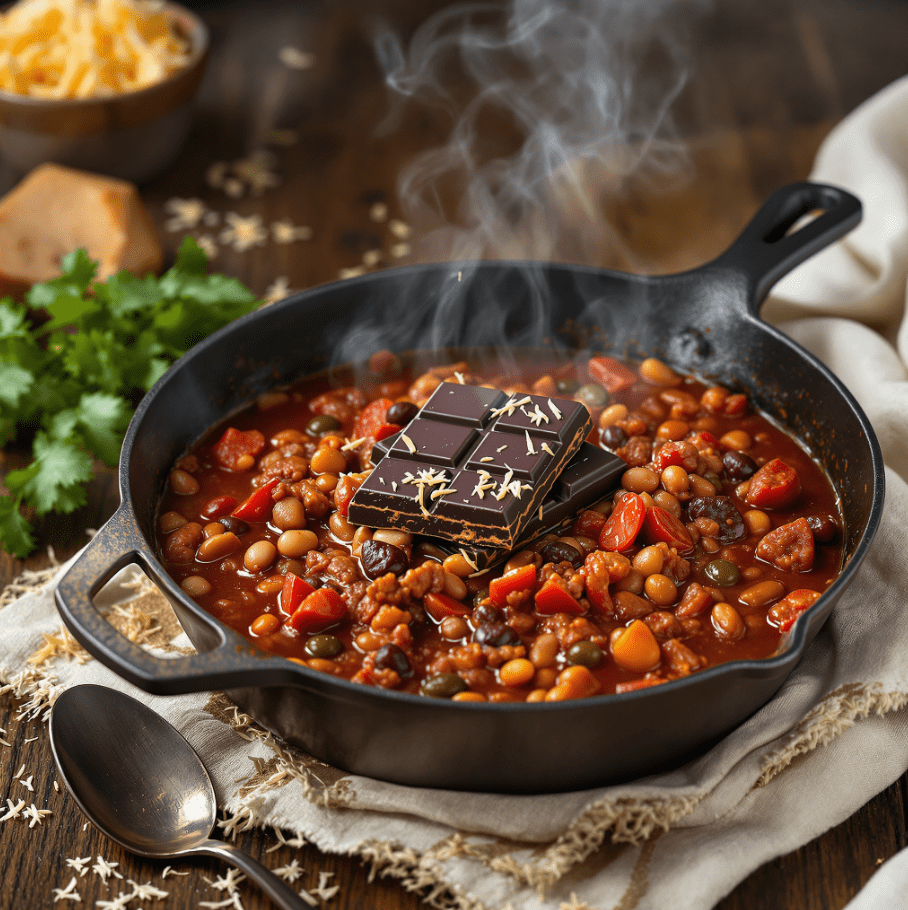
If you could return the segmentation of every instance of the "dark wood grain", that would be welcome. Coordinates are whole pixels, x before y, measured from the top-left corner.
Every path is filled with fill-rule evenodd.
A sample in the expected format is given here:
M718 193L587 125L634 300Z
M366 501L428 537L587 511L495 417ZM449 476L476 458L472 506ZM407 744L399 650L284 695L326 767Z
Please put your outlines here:
M191 137L176 166L141 190L172 256L182 234L164 231L168 198L200 198L213 210L260 216L265 224L284 218L313 227L313 239L280 246L271 242L242 253L221 245L214 267L242 279L260 294L280 275L296 290L335 279L341 269L358 266L367 250L382 250L382 264L394 264L388 227L369 218L370 205L381 200L397 213L397 180L402 166L417 153L445 141L447 119L425 108L408 111L392 133L378 132L389 102L372 50L372 28L381 19L405 35L442 3L423 0L367 0L354 4L261 0L255 3L197 3L212 28L214 50ZM672 108L676 138L690 163L670 185L629 182L607 202L606 211L629 259L656 272L687 268L713 257L730 242L759 204L777 185L807 176L815 151L832 126L859 103L904 73L904 37L908 30L908 3L888 0L718 0L714 3L677 2L659 26L672 34L688 60L687 83ZM161 878L165 864L141 861L108 842L86 823L70 798L54 788L55 773L42 722L17 720L14 702L0 698L0 724L12 746L0 749L0 798L27 795L13 775L23 764L34 777L34 803L53 812L42 826L1 825L0 908L52 907L52 893L70 880L65 858L103 855L125 879L105 884L91 872L78 881L83 907L116 896L127 880L154 882L171 893L162 906L190 907L223 897L206 882L225 870L212 860L180 863L186 876ZM837 827L797 851L761 867L720 903L721 910L838 910L860 889L880 863L906 845L906 784L902 778ZM342 892L328 904L334 908L418 908L422 901L390 880L367 881L367 873L357 859L325 855L310 846L265 852L277 843L270 833L240 834L238 844L274 868L297 858L306 870L298 885L315 887L319 871L333 872ZM0 587L28 568L48 566L47 546L62 560L85 543L85 529L100 525L118 501L114 472L101 469L92 487L89 505L70 517L44 519L39 526L42 549L24 563L0 553ZM297 131L296 145L273 148L280 187L233 200L204 183L211 162L235 160L260 147L274 128ZM280 64L277 51L287 44L315 53L316 66L297 72ZM240 888L246 910L265 908L269 903L246 883ZM12 449L0 456L3 471L21 462L23 452ZM10 187L13 177L0 169L0 187ZM650 53L646 37L639 53Z

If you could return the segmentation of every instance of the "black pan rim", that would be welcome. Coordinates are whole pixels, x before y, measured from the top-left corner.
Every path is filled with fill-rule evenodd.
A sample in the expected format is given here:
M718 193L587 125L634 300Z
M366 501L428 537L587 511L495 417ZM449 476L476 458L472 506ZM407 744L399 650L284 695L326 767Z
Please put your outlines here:
M342 286L353 289L372 286L376 281L437 274L440 280L453 280L466 271L471 275L493 269L565 270L572 275L586 275L592 278L610 277L643 285L676 281L682 276L691 276L704 270L722 268L712 263L688 272L650 276L564 263L526 260L468 260L424 263L396 268L314 286L240 318L197 344L169 369L141 401L126 433L118 469L122 505L143 544L143 554L167 588L183 607L209 624L214 623L228 639L235 638L248 648L249 642L213 618L186 595L167 573L140 527L132 505L128 472L138 427L157 396L181 365L222 343L233 332L243 330L266 312L276 312L306 304L327 290ZM786 677L806 651L808 622L797 622L787 637L783 651L765 658L729 661L679 679L629 693L596 695L573 702L511 703L476 703L431 699L433 706L457 711L546 713L614 704L619 699L627 701L658 699L668 690L675 692L707 685L720 676ZM740 314L792 349L824 375L857 415L870 450L874 481L870 513L856 548L831 586L806 613L804 617L823 613L852 579L866 555L878 529L882 516L885 494L885 472L880 445L866 415L849 390L823 363L775 327L749 312ZM378 690L314 671L279 656L262 653L268 660L282 663L292 674L290 683L304 689L331 690L333 695L411 705L425 704L426 696L389 690ZM204 426L199 435L210 429Z

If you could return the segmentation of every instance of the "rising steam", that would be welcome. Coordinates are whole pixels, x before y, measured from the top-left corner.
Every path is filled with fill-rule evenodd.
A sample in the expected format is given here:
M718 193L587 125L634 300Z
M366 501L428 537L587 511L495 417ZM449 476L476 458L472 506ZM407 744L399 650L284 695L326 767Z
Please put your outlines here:
M417 157L400 176L399 194L404 213L421 242L417 254L424 259L523 258L601 264L602 250L619 242L603 213L605 201L615 196L629 178L663 179L680 174L685 164L684 148L674 135L670 109L689 75L688 50L678 31L701 2L673 0L514 0L509 4L460 4L437 13L419 28L406 49L388 29L380 30L375 46L388 83L399 103L414 102L447 111L453 123L448 142ZM509 148L490 147L490 135L511 137ZM451 85L471 84L472 94L455 97Z
M384 129L405 129L405 115L415 107L446 117L451 129L445 142L420 154L400 174L398 191L402 215L413 227L413 257L424 262L452 263L451 269L415 274L385 289L366 318L358 318L334 349L334 362L359 361L378 348L496 347L503 364L517 347L559 344L550 278L532 262L560 262L640 268L609 221L606 206L633 180L675 181L686 165L684 148L674 135L670 112L690 70L681 28L706 0L513 0L509 3L454 5L430 17L405 46L389 28L378 28L374 45L395 105ZM524 264L505 275L475 266L482 259L521 260ZM591 304L594 290L580 296Z

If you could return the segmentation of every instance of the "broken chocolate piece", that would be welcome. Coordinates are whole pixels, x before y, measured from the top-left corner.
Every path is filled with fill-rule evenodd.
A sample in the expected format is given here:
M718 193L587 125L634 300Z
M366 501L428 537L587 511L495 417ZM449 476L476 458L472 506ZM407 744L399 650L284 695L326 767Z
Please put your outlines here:
M481 572L508 558L512 552L527 547L535 540L549 533L559 533L584 510L593 507L611 494L617 487L621 476L627 469L627 464L616 455L585 442L561 474L518 540L511 549L463 544L441 538L424 536L418 539L417 543L427 545L429 554L433 549L441 552L440 558L460 552L476 572ZM383 457L384 451L379 444L373 450L373 461Z
M591 421L586 408L577 402L527 394L508 396L498 390L443 382L409 425L380 450L384 455L350 501L348 516L352 523L377 528L393 528L467 544L511 548L538 514L539 507L590 431Z

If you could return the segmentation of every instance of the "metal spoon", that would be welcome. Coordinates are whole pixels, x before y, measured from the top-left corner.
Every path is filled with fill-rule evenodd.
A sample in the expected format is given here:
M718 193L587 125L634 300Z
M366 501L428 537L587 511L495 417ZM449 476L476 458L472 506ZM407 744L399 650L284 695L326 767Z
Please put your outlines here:
M82 811L102 833L134 853L153 858L176 858L193 855L221 857L241 869L283 910L309 910L302 900L268 869L232 844L209 838L216 819L216 798L209 775L193 748L177 730L150 708L119 691L98 685L78 685L63 692L52 707L49 726L51 746L60 774Z

